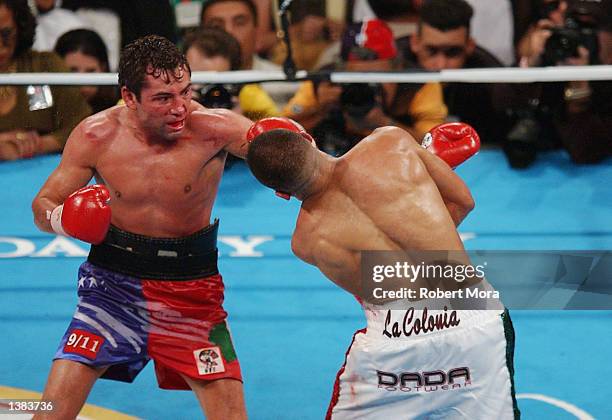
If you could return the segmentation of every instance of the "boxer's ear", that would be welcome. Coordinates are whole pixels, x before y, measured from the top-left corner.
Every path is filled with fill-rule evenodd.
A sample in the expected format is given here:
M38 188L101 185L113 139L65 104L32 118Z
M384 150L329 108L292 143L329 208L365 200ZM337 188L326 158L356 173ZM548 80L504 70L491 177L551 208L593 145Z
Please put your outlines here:
M136 109L137 103L138 101L135 94L126 87L124 86L122 87L121 88L121 95L122 99L128 108L132 109Z

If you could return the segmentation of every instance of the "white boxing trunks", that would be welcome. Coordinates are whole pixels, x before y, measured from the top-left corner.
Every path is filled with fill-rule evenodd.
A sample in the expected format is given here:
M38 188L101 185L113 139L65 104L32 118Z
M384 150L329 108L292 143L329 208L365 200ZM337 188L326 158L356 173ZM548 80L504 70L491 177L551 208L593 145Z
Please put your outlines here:
M493 310L427 310L428 301L419 301L417 307L404 305L404 309L387 309L398 305L379 306L364 304L367 320L367 328L356 332L346 355L345 363L338 373L331 402L327 414L327 419L340 420L351 419L515 419L521 416L515 401L513 374L514 332L508 312L502 308ZM433 307L440 308L440 300Z

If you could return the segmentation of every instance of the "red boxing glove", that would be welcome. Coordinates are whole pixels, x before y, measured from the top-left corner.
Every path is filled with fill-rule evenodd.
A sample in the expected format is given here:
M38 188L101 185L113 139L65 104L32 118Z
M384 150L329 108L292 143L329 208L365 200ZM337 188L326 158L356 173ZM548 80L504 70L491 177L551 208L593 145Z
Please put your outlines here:
M478 152L480 148L480 140L478 135L474 128L467 124L458 122L440 124L430 130L423 138L422 146L442 159L449 164L453 169Z
M259 135L272 130L283 129L295 132L300 134L308 141L316 146L316 143L313 137L298 123L292 119L280 117L271 117L267 118L264 118L254 123L247 132L247 141L250 143ZM291 195L287 193L279 191L276 191L276 195L284 199L289 200Z
M259 135L265 132L277 129L284 129L301 134L305 139L312 143L316 143L312 136L298 123L292 119L280 117L269 117L257 121L251 126L247 133L247 141L250 143Z
M110 194L105 185L92 185L81 188L73 193L66 199L62 205L56 207L51 213L49 217L53 229L56 233L70 236L92 244L99 244L104 240L110 226L111 218L111 209L107 202L110 200Z

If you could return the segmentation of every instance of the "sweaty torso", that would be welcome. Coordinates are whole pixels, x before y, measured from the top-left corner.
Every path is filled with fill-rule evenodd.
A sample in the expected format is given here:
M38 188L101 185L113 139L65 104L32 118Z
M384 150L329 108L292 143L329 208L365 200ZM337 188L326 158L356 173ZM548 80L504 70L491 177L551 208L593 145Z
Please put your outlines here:
M133 126L127 116L127 109L120 106L98 115L86 127L84 141L97 142L95 171L97 181L106 184L111 194L112 223L121 229L143 235L159 237L175 237L188 235L208 225L224 166L226 154L222 149L224 143L219 130L212 129L208 132L193 129L195 114L191 114L181 135L175 142L167 144L151 144L146 141L143 133Z
M298 257L316 266L335 283L354 294L359 294L360 282L360 252L367 250L462 250L463 246L449 213L434 183L421 160L414 151L410 151L402 140L389 134L375 134L360 143L338 161L329 187L322 193L308 198L303 202L292 241L292 248Z

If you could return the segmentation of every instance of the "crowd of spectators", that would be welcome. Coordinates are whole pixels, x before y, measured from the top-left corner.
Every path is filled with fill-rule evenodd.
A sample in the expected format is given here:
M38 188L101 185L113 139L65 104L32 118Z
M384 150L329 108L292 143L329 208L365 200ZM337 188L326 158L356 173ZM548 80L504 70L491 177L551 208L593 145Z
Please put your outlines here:
M289 7L289 36L296 68L322 74L333 70L368 72L393 71L436 71L452 69L612 64L612 0L294 0ZM453 83L336 85L321 77L305 82L274 82L194 86L194 98L206 106L230 108L254 120L270 116L287 116L298 120L319 139L319 147L334 156L347 152L358 140L380 125L397 125L411 132L417 139L434 126L445 121L465 121L476 128L484 145L502 146L512 167L528 167L542 150L563 147L576 163L596 163L610 156L612 120L611 81L573 81L553 83L514 84L492 83ZM182 46L193 71L282 70L288 52L278 14L278 0L194 0L187 2L157 0L0 0L0 73L29 72L115 72L120 48L144 34L160 34ZM84 86L79 88L43 85L39 86L0 86L0 160L12 160L61 151L69 132L86 116L117 104L119 98L115 87Z
M86 101L77 88L41 85L24 87L8 86L0 86L0 160L12 160L61 151L71 131L82 119L92 113ZM61 58L52 53L35 51L31 48L33 44L36 22L26 1L20 0L0 0L0 72L5 73L36 72L64 72L68 71Z

